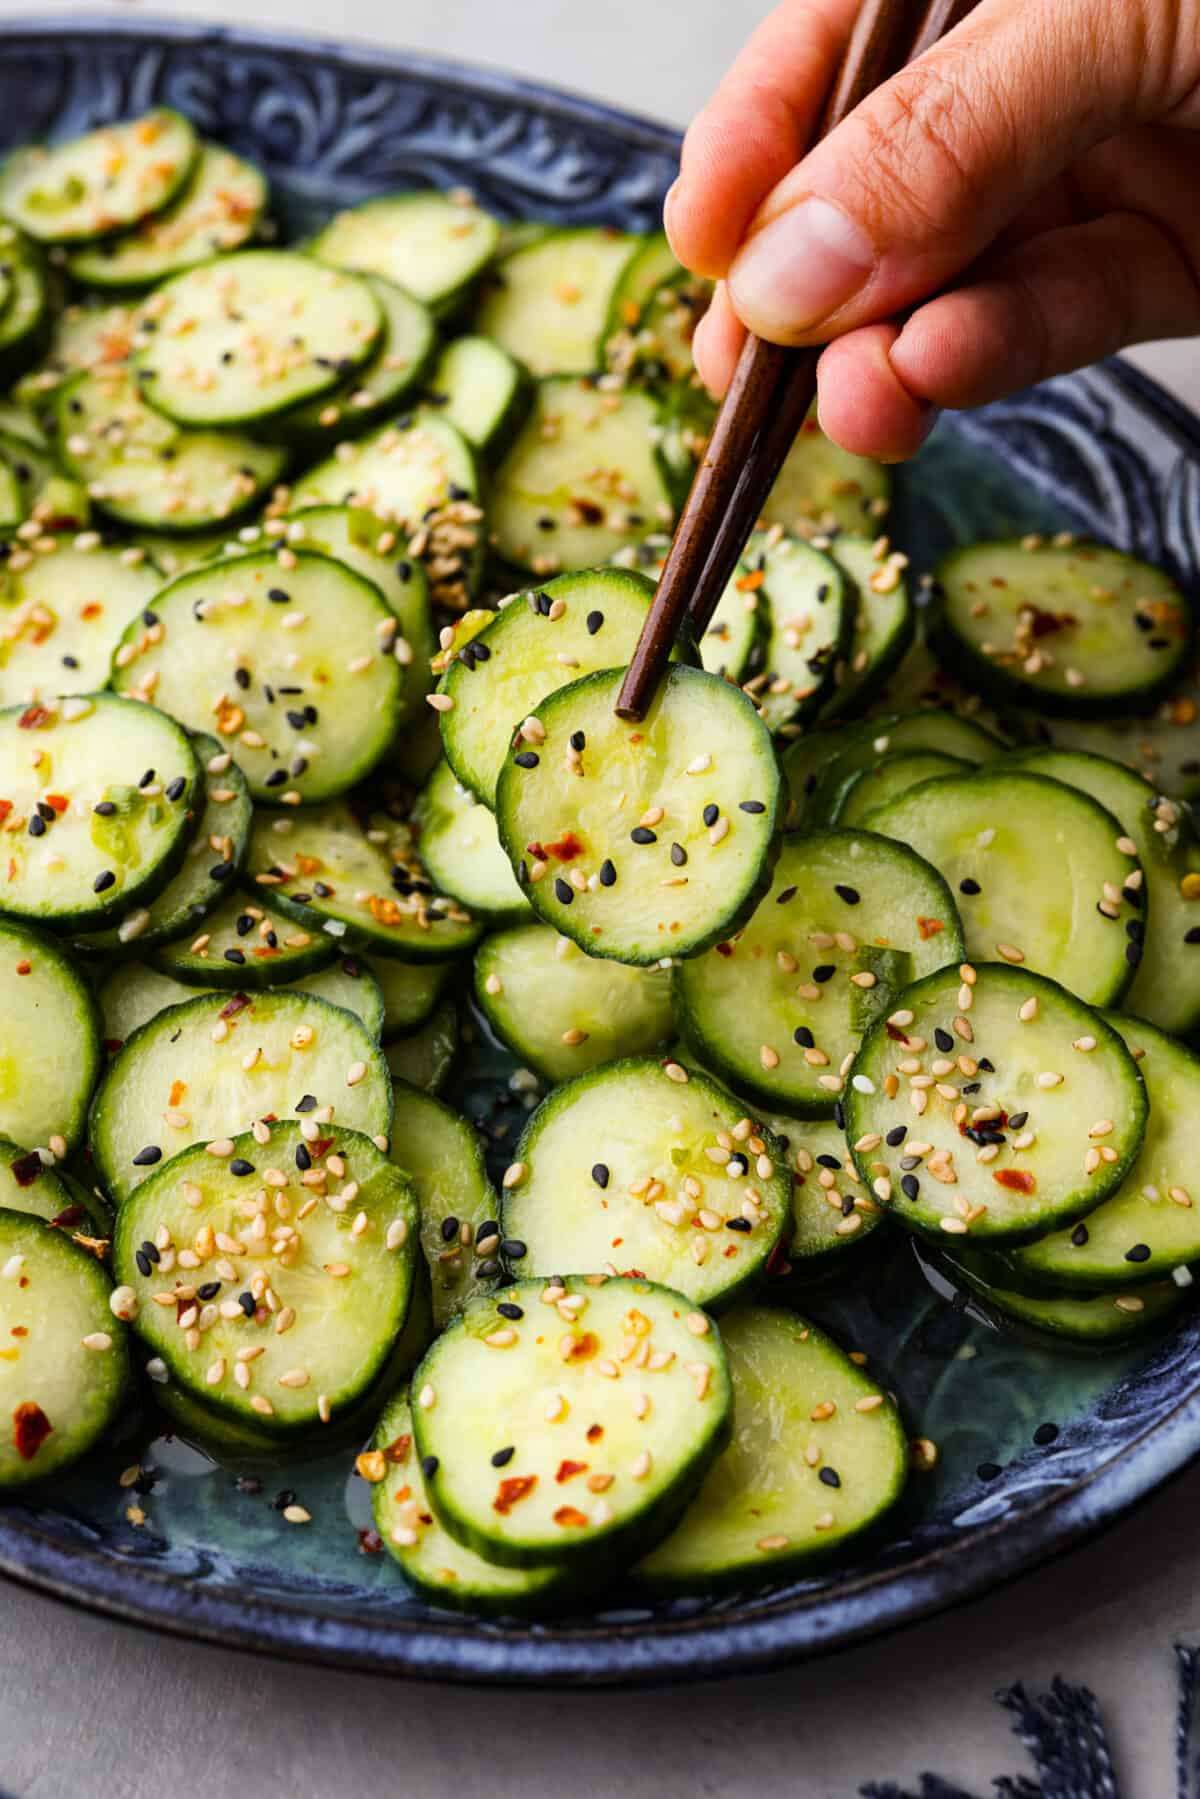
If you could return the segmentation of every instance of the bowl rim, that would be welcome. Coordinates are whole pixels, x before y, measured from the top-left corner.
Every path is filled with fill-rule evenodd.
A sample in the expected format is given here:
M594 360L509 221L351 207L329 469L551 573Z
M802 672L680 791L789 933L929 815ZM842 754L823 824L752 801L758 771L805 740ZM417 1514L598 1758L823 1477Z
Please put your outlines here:
M0 1509L0 1573L31 1588L111 1617L187 1638L347 1669L469 1683L607 1688L746 1674L854 1644L978 1597L1096 1535L1200 1456L1200 1372L1198 1368L1169 1411L1130 1443L1021 1511L976 1524L898 1567L881 1563L851 1576L831 1593L753 1599L749 1616L723 1607L713 1613L647 1622L637 1615L590 1626L541 1625L516 1630L457 1616L406 1618L324 1611L315 1602L212 1588L85 1544L64 1542L24 1516ZM183 19L56 14L0 20L0 57L26 42L39 51L68 40L227 46L231 53L260 52L399 77L494 102L518 102L571 124L601 127L627 144L675 158L681 133L655 120L563 89L488 68L358 40L342 43L304 33ZM1200 462L1200 417L1125 359L1113 356L1088 373L1113 398L1121 397Z

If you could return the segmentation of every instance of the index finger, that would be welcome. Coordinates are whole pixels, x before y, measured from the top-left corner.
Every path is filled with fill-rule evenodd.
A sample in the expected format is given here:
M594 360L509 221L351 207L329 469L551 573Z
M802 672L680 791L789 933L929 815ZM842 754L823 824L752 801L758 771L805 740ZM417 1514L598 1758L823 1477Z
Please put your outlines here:
M713 96L690 125L684 140L680 176L668 197L664 220L674 253L693 273L723 277L762 201L806 153L858 9L858 0L784 0L754 31Z

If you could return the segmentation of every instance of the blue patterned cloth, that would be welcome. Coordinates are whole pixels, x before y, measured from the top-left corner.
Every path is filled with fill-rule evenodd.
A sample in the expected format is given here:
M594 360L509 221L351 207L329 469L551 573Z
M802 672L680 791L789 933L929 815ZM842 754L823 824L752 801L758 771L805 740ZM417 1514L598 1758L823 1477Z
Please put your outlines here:
M1073 1686L1060 1677L1054 1680L1050 1692L1033 1701L1020 1683L996 1694L997 1701L1013 1714L1013 1730L1033 1761L1036 1778L1001 1776L993 1780L993 1799L1121 1799L1105 1730L1097 1699L1087 1687ZM1179 1697L1176 1725L1177 1799L1200 1799L1200 1647L1176 1645ZM936 1775L922 1774L917 1792L906 1790L893 1781L872 1782L860 1788L861 1799L976 1799L969 1793Z

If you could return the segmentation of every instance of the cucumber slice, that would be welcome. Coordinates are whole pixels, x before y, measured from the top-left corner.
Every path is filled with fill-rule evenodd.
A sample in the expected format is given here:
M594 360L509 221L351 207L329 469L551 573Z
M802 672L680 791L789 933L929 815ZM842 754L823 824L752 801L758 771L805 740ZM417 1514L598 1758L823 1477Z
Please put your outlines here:
M396 531L370 512L341 506L314 506L293 514L290 538L335 559L374 584L399 622L399 630L391 649L401 668L401 698L397 729L423 714L429 663L436 649L429 605L429 587L423 564L396 544Z
M201 921L197 933L170 942L149 953L151 964L161 973L189 985L228 991L248 991L283 985L319 971L333 962L338 954L333 940L268 911L254 898L234 892Z
M527 1246L523 1268L542 1275L571 1264L590 1274L625 1268L669 1285L697 1304L723 1306L761 1280L790 1217L791 1178L771 1139L759 1155L738 1149L746 1122L739 1102L700 1070L646 1058L629 1058L579 1076L556 1089L531 1117L505 1179L503 1218L506 1238Z
M537 1610L561 1598L566 1584L561 1569L501 1568L461 1545L439 1524L430 1507L420 1461L413 1444L413 1419L408 1393L393 1398L380 1421L367 1454L359 1458L358 1468L372 1484L371 1498L376 1527L384 1544L399 1564L408 1585L430 1603L480 1614L515 1615Z
M625 269L639 248L637 238L608 228L588 226L556 230L504 256L493 269L475 320L475 328L522 362L536 376L591 373L602 365L606 326L615 291Z
M103 982L97 995L102 1014L104 1047L114 1054L138 1028L168 1008L197 998L198 989L136 962L118 964ZM383 1024L383 998L372 971L354 958L344 958L319 972L293 982L284 991L317 996L356 1015L376 1041L381 1037ZM228 990L206 987L205 992L220 993L224 1003L228 1001Z
M215 740L202 734L192 740L207 774L204 811L180 870L151 901L126 914L117 927L75 937L75 948L85 956L140 955L187 934L194 934L202 919L218 905L244 864L250 831L252 809L246 781L237 765Z
M214 256L239 249L256 234L269 197L266 180L254 166L217 143L202 143L186 185L168 207L138 224L132 231L75 250L67 260L67 271L74 280L93 287L123 289L147 287Z
M1193 892L1200 898L1200 844L1191 815L1175 803L1162 797L1138 775L1106 759L1076 751L1053 750L1019 754L1019 766L1064 782L1090 795L1117 818L1141 868L1130 867L1123 890L1124 898L1148 917L1149 930L1137 914L1122 919L1128 939L1126 954L1137 969L1123 1002L1130 1013L1179 1035L1200 1024L1200 934L1190 937L1200 918Z
M59 1161L83 1139L89 1101L100 1067L100 1019L90 988L67 957L55 945L32 933L0 923L0 983L5 1021L4 1049L0 1056L0 1134L15 1143L48 1148Z
M1006 746L981 726L950 712L928 709L901 716L889 715L862 721L833 733L814 733L786 749L782 762L794 807L788 823L795 826L802 814L806 827L831 823L852 776L862 769L875 767L887 755L909 750L932 750L978 765L1001 754Z
M765 521L808 536L818 532L870 532L874 523L885 517L891 500L891 477L888 468L842 449L822 433L814 406L799 433L761 512Z
M843 719L862 711L877 697L914 642L918 617L905 574L906 559L892 552L885 538L873 541L842 532L831 541L829 553L852 585L854 595L853 632L845 652L845 663L822 709L822 716Z
M614 287L605 329L606 350L612 353L612 336L630 333L641 324L654 297L661 289L686 278L686 272L672 252L665 232L660 231L643 238L625 264Z
M637 1574L656 1590L711 1592L715 1587L791 1577L817 1558L827 1557L876 1523L899 1499L906 1481L909 1457L906 1434L894 1401L825 1334L792 1313L752 1307L735 1315L721 1330L733 1384L733 1437L675 1532L642 1561Z
M624 670L594 673L549 696L533 714L546 736L536 752L524 745L507 760L496 792L500 837L540 918L593 954L643 967L670 956L694 956L739 928L768 887L776 851L781 786L770 737L746 697L719 677L678 664L671 667L642 723L621 720L613 710Z
M453 970L452 962L415 963L405 962L390 956L378 956L365 963L381 990L383 1011L379 1035L385 1043L419 1029L430 1017Z
M427 397L481 455L492 461L514 437L531 399L532 387L525 370L498 345L481 336L465 336L445 344L428 378Z
M43 351L51 328L50 292L44 260L36 245L7 224L0 224L0 263L10 290L10 296L0 317L0 380L10 381L25 370Z
M239 434L181 429L145 403L138 385L124 364L74 376L56 389L55 412L59 442L66 467L84 486L99 510L128 526L184 532L236 518L253 505L282 473L286 452Z
M0 1358L0 1412L7 1424L0 1442L0 1490L11 1491L61 1472L109 1435L131 1388L127 1331L109 1307L111 1285L100 1263L59 1229L20 1213L0 1210L0 1266L3 1270L5 1346Z
M343 268L373 272L397 283L428 305L442 311L453 304L492 257L500 240L500 222L475 204L467 190L453 190L448 194L417 192L376 198L336 215L310 245L311 253L323 262Z
M408 415L338 449L337 453L308 471L292 489L292 509L334 505L366 509L410 535L406 553L426 559L434 602L460 612L481 578L484 545L477 465L469 445L449 421L424 410L416 416Z
M844 1089L845 1065L874 1019L892 1009L897 993L914 980L963 957L963 939L954 900L938 871L905 846L865 832L834 831L786 838L774 870L771 889L742 933L705 956L684 961L675 972L675 998L681 1022L715 1073L778 1108L805 1115L829 1115Z
M739 684L760 664L766 640L768 612L761 573L742 563L730 579L699 644L701 665L711 673L722 675ZM670 538L661 533L648 538L634 550L627 546L613 558L618 566L640 569L658 583L670 545Z
M263 537L257 526L242 526L237 528L223 526L211 531L179 535L166 532L139 530L131 533L135 547L140 549L161 572L164 579L178 575L188 569L226 557L244 554L247 546L247 534L253 532L255 542Z
M618 373L629 367L644 380L697 384L692 346L695 332L710 303L713 289L710 283L679 273L674 279L662 282L648 298L631 345L626 337L608 338L609 366Z
M476 953L474 973L475 998L495 1032L522 1063L553 1085L618 1058L647 1054L668 1043L674 1032L669 974L665 970L632 968L584 955L574 943L543 925L527 924L489 935Z
M768 604L768 639L765 650L765 668L745 685L769 728L784 735L793 734L821 710L833 685L839 660L844 656L853 617L853 591L835 561L799 539L756 532L747 547L747 560L763 574Z
M134 119L109 125L51 146L32 145L11 155L0 171L0 211L38 240L55 243L87 241L133 225L168 204L189 177L198 149L194 128L180 113L160 107Z
M259 816L252 837L248 865L251 885L266 891L284 913L346 947L417 962L442 960L474 945L482 926L452 900L432 892L421 863L395 846L389 856L379 840L388 837L383 830L364 833L345 805L331 805L289 817ZM282 823L291 827L282 834L275 828Z
M127 630L114 658L113 684L118 691L149 700L193 729L205 730L215 718L218 733L236 752L254 798L312 803L340 793L370 772L388 747L400 698L400 669L390 651L395 622L378 589L348 567L310 550L255 553L187 571L163 588L154 604L158 625L148 632L140 618Z
M43 330L48 333L43 359L21 376L12 394L17 403L39 411L64 380L79 372L119 364L130 355L145 317L141 304L71 304L49 318L49 296L44 277L41 282ZM41 252L25 238L20 241L41 268ZM0 244L5 244L4 227L0 225Z
M439 684L444 706L439 715L447 759L458 780L491 807L495 805L497 781L518 729L548 695L581 676L628 663L643 628L654 589L643 575L609 567L558 577L536 592L512 597L489 624L458 651Z
M849 777L836 802L833 822L843 828L862 827L872 813L926 780L943 775L969 773L972 765L959 758L935 751L913 751L886 755L870 767L859 770Z
M472 911L493 916L527 916L528 904L499 841L494 816L475 796L458 783L448 763L442 761L434 771L418 799L413 812L413 823L422 859L435 885Z
M718 1334L680 1295L640 1279L556 1281L521 1280L496 1301L479 1300L436 1341L413 1378L415 1435L435 1516L457 1541L503 1566L528 1567L550 1562L575 1570L609 1570L654 1546L676 1523L727 1440L733 1401L728 1366Z
M255 995L204 994L160 1013L130 1037L112 1061L93 1102L90 1124L93 1155L104 1185L120 1205L156 1167L189 1144L223 1140L250 1120L307 1113L298 1102L315 1097L318 1109L334 1108L338 1127L359 1130L370 1136L387 1136L391 1117L390 1083L377 1046L357 1017L311 994L279 989Z
M487 1174L480 1134L467 1120L429 1094L397 1080L390 1155L414 1186L420 1214L420 1242L430 1275L435 1329L440 1332L478 1295L490 1291L499 1272L499 1202Z
M47 436L34 412L15 400L0 399L0 432L6 440L19 439L28 447L46 456L51 455L51 447ZM5 241L4 228L0 225L0 254ZM1 324L4 315L0 315Z
M378 301L384 325L376 346L366 363L330 392L284 414L274 422L274 430L286 440L314 449L366 429L395 408L416 386L429 363L436 345L435 327L428 309L403 289L375 274L362 276Z
M20 485L14 472L6 461L0 460L0 532L6 535L14 532L24 519L25 511L22 499Z
M135 349L131 364L147 400L178 423L196 427L238 426L263 420L331 390L371 356L383 330L383 313L373 289L358 276L327 268L303 255L283 250L251 249L205 263L167 280L154 294L151 340Z
M1189 1187L1194 1183L1194 1121L1200 1101L1200 1060L1161 1031L1134 1018L1111 1014L1106 1019L1137 1060L1149 1098L1149 1118L1140 1152L1119 1190L1073 1229L1057 1231L1012 1254L1011 1263L1019 1275L1057 1291L1127 1289L1131 1284L1170 1276L1175 1269L1200 1259L1200 1215Z
M203 776L187 735L162 713L110 695L95 694L0 711L0 788L7 870L0 899L2 912L57 928L90 929L119 917L163 888L182 862L195 820L192 808L203 792Z
M1195 728L1200 712L1196 699L1199 692L1194 678L1172 692L1153 711L1118 719L1098 720L1028 717L1022 720L1029 736L1047 738L1055 747L1084 751L1110 758L1135 771L1158 790L1180 800L1200 798L1200 735Z
M1056 983L1026 970L995 963L978 966L971 981L950 966L906 989L889 1018L881 1018L866 1036L847 1084L844 1121L860 1175L903 1222L918 1230L991 1242L1026 1240L1078 1220L1116 1192L1140 1150L1149 1109L1144 1082L1123 1041L1102 1018Z
M792 1175L792 1226L788 1252L789 1272L803 1282L841 1268L882 1222L885 1211L856 1170L843 1129L833 1120L799 1120L789 1115L769 1113L760 1121L775 1140Z
M1126 935L1125 923L1141 916L1122 893L1138 862L1117 844L1124 837L1120 823L1094 799L1045 776L1002 767L928 780L868 815L869 829L909 844L935 866L950 884L960 909L968 957L984 960L1000 959L1051 975L1088 1004L1112 1004L1128 987L1141 947Z
M1067 1294L1040 1297L1006 1289L1001 1283L1004 1277L1003 1264L983 1254L969 1251L939 1258L957 1284L974 1294L1001 1323L1013 1322L1044 1334L1056 1343L1066 1341L1084 1348L1102 1351L1141 1335L1180 1309L1184 1294L1174 1283L1160 1283L1115 1295L1109 1293L1089 1297Z
M148 564L129 565L120 549L105 547L90 535L82 549L65 541L49 552L18 548L0 570L0 703L11 706L58 695L94 692L107 684L113 651L129 619L149 606L162 581Z
M40 1219L61 1229L70 1229L78 1209L74 1196L54 1169L52 1152L47 1151L50 1161L44 1163L36 1150L30 1151L0 1137L0 1213L16 1212ZM91 1208L79 1222L87 1222Z
M633 389L602 393L591 382L555 378L538 384L529 418L496 470L488 518L497 552L507 563L543 576L563 570L584 569L609 561L622 546L637 543L648 531L673 522L674 506L666 470L654 441L661 422L659 401Z
M113 1246L114 1275L137 1299L134 1327L152 1355L160 1357L183 1391L220 1415L282 1440L336 1422L371 1388L403 1329L413 1294L418 1218L412 1186L373 1143L353 1129L330 1124L306 1140L298 1123L280 1123L233 1139L231 1154L218 1157L198 1142L145 1181L119 1212ZM172 1296L169 1306L154 1302L164 1292Z
M443 1000L421 1027L386 1044L384 1054L390 1074L397 1085L406 1084L432 1095L440 1094L448 1079L457 1053L459 1036L457 1008L452 998Z
M1163 571L1103 545L1030 539L975 544L950 553L938 567L938 607L932 644L943 662L980 691L1045 713L1096 717L1133 709L1166 692L1179 679L1193 651L1194 623L1187 599Z

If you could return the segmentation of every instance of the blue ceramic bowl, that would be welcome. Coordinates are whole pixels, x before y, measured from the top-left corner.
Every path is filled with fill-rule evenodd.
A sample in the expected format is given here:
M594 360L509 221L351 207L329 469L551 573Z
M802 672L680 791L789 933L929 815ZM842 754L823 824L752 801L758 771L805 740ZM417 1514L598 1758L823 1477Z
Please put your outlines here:
M12 1577L113 1615L204 1639L348 1666L459 1680L554 1684L642 1682L742 1671L837 1647L968 1598L1096 1532L1185 1465L1200 1448L1200 1325L1193 1316L1160 1340L1100 1360L1048 1355L993 1331L935 1297L902 1241L857 1294L814 1301L813 1312L869 1355L919 1431L940 1443L938 1471L914 1478L906 1505L858 1559L781 1589L658 1605L616 1591L613 1610L545 1625L487 1624L430 1609L409 1595L389 1557L362 1553L355 1526L368 1523L364 1491L342 1457L289 1469L285 1478L314 1516L308 1529L288 1528L270 1503L284 1476L260 1469L261 1491L178 1443L132 1438L44 1494L0 1508L0 1568ZM392 187L467 184L501 214L652 228L677 161L678 136L658 125L525 82L397 53L224 29L111 19L8 22L0 33L0 137L6 142L76 131L163 101L267 169L286 225L303 230L337 206ZM1200 423L1127 366L1117 361L943 425L904 479L894 530L920 570L949 542L972 535L1069 526L1166 564L1193 590L1200 586ZM131 1526L117 1473L135 1460L153 1469L142 1528ZM468 1068L457 1097L495 1098L511 1065L491 1054ZM1033 1430L1051 1422L1059 1433L1035 1447Z

